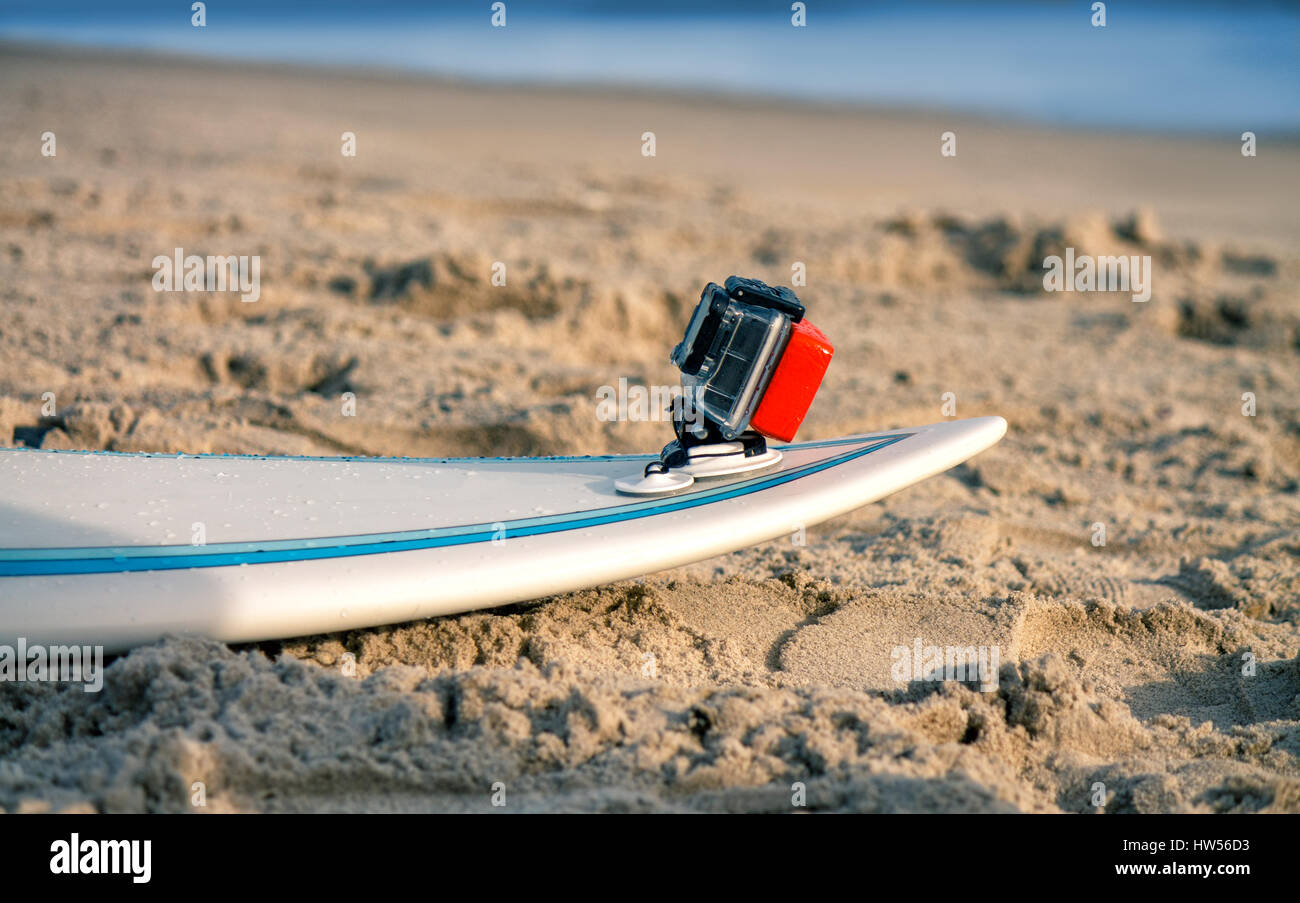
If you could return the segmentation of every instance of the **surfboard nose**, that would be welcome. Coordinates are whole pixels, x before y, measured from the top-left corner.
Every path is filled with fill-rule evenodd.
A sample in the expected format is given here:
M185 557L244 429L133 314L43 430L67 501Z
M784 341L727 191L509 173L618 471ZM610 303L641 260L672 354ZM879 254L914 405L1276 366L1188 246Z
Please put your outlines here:
M1008 427L1008 423L1004 417L994 415L975 419L985 422L991 434L995 434L993 441L998 441L1006 434Z
M970 419L970 424L986 443L986 447L991 446L1002 439L1005 435L1009 425L1004 417L994 415Z
M968 454L975 454L994 445L1004 437L1008 428L1008 424L1004 417L993 415L948 422L949 427L955 430L954 435L963 446L968 449Z

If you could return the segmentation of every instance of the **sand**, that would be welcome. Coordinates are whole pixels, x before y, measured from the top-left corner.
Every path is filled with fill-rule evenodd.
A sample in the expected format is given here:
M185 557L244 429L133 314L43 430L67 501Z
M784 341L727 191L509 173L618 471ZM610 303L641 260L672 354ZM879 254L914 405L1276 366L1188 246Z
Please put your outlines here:
M0 807L8 811L484 811L503 801L508 811L826 811L1300 812L1300 216L1300 144L1265 134L1257 158L1242 157L1239 137L1096 134L935 114L774 104L738 98L480 87L389 75L228 65L4 47L0 52L0 370L0 443L62 448L203 452L420 455L594 453L657 449L665 426L597 421L595 391L618 380L672 383L667 356L703 283L737 273L788 283L794 261L806 264L809 316L835 340L838 355L800 437L810 439L937 421L950 391L960 417L1000 413L1011 422L1006 440L967 465L791 539L643 579L458 617L241 648L179 636L115 659L99 695L52 685L0 684ZM262 297L153 292L151 259L178 246L193 254L261 254ZM1153 296L1042 291L1042 260L1065 249L1152 257ZM994 689L969 680L895 680L895 647L923 644L996 647L1000 662ZM957 132L958 156L941 157L939 133ZM39 155L42 131L57 133L57 157ZM358 156L340 155L341 132L356 132ZM496 261L507 264L507 287L489 284ZM657 156L641 156L644 131L656 132ZM342 416L342 393L355 394L356 417Z

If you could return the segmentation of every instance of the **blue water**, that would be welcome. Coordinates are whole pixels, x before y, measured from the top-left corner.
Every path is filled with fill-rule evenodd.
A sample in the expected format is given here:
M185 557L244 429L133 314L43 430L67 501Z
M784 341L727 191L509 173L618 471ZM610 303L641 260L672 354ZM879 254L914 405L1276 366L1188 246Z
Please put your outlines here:
M808 0L808 28L791 27L789 2L686 0L637 3L507 0L507 28L490 27L490 0L449 4L382 1L367 3L212 0L205 29L190 27L189 2L47 2L34 6L0 1L0 39L51 42L253 60L405 69L495 82L636 85L992 114L1072 125L1194 131L1300 132L1300 8L1293 4L1141 3L1119 0L1107 4L1107 28L1092 28L1090 2L967 4L938 2L853 4L829 0Z

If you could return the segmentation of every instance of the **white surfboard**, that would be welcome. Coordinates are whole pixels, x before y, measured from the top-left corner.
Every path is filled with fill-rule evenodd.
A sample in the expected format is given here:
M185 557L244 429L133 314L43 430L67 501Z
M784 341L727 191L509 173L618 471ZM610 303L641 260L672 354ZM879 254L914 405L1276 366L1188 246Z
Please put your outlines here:
M1007 429L1002 417L987 417L783 447L781 463L759 472L701 481L674 495L644 499L616 493L614 480L636 474L653 456L445 459L210 456L0 449L0 641L4 643L101 645L114 652L173 633L195 633L230 642L289 637L406 621L526 600L650 573L767 541L842 514L952 467L996 443Z

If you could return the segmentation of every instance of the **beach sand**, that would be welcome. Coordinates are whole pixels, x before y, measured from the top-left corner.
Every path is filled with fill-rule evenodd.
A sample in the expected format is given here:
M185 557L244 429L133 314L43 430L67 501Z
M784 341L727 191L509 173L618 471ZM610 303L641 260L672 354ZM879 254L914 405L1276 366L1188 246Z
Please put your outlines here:
M1005 415L1008 437L966 465L809 531L804 545L786 539L644 579L464 616L244 647L176 637L114 660L99 695L56 685L0 685L0 807L7 811L190 811L196 781L208 810L490 810L496 783L510 811L791 811L800 794L808 809L860 811L1300 811L1300 222L1300 144L1261 134L1258 157L1242 157L1238 135L1188 137L1072 131L943 115L608 91L480 87L401 76L120 57L9 46L0 50L0 443L86 449L336 455L529 455L651 451L667 440L665 424L597 421L596 389L618 382L674 383L668 356L704 283L738 273L788 285L796 261L807 268L800 295L838 350L801 440L940 421L948 392L959 416ZM1151 257L1153 296L1043 291L1043 258L1064 250ZM261 297L153 291L153 257L185 253L261 255ZM996 689L959 681L896 680L895 648L996 646ZM957 134L957 156L940 156L943 131ZM56 133L57 156L39 154L44 131ZM339 153L345 131L356 133L357 156ZM506 264L507 286L490 284L493 263ZM645 131L655 132L656 156L641 155ZM355 393L356 416L343 416L342 393Z

